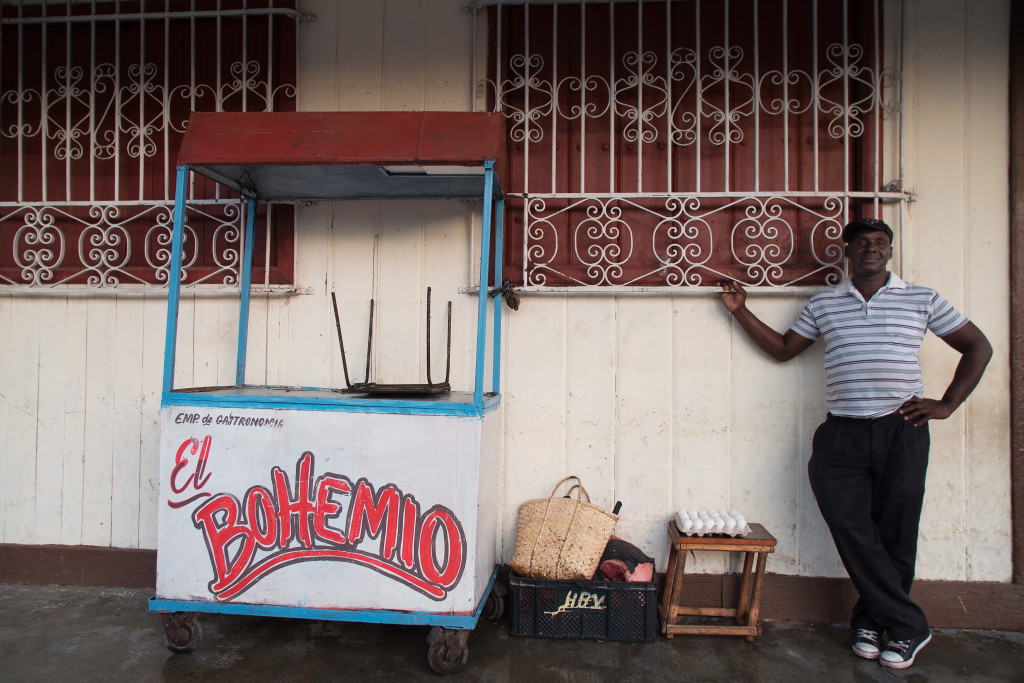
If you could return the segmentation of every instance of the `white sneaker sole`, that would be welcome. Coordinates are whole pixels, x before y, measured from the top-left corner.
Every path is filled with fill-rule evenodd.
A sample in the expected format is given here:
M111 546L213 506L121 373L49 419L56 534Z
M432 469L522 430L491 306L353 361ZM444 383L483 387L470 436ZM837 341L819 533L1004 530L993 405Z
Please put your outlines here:
M872 660L876 660L880 657L881 651L877 649L873 652L861 649L860 650L855 644L852 648L853 653L857 656L865 659Z
M884 667L896 669L903 669L908 668L913 665L917 655L930 641L932 637L930 633L927 638L918 645L908 660L902 661L890 661L879 655L879 663Z

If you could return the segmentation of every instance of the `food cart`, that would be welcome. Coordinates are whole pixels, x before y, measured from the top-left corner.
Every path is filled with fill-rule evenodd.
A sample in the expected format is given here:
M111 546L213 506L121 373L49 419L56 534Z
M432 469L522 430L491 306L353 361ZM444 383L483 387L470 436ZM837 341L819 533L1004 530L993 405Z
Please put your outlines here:
M168 646L175 652L192 651L203 635L197 614L213 613L430 626L428 661L437 673L455 673L467 662L467 637L485 610L495 619L504 607L492 592L497 572L497 523L502 293L487 287L489 269L501 281L503 201L500 185L504 128L499 114L433 112L307 113L197 113L189 120L178 161L160 423L160 499L156 592L149 609L162 615ZM246 357L256 202L394 198L482 199L479 237L481 282L478 293L473 386L458 391L429 377L429 331L427 383L403 384L350 383L346 366L346 387L267 386L246 382ZM241 266L236 378L233 386L174 387L186 200L191 173L208 177L240 194L247 208Z

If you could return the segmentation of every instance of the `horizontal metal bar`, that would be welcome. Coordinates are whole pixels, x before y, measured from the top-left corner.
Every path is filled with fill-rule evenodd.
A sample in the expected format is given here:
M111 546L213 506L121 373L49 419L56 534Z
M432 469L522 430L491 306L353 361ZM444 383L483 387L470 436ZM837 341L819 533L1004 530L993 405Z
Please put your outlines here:
M515 287L516 295L525 296L539 295L543 296L556 295L589 296L595 297L604 296L699 296L716 295L721 291L718 287L700 286L663 286L659 287L601 286L590 286L583 285L570 287L546 287L537 286ZM804 286L783 286L745 286L748 292L763 295L789 296L794 295L812 295L829 287L824 285L820 287ZM459 288L459 294L477 294L479 290L477 286Z
M289 17L301 22L316 21L316 15L289 8L255 8L240 10L217 10L182 12L154 12L84 15L53 15L34 17L4 17L0 23L4 25L30 25L80 23L100 23L120 21L141 21L188 20L196 18L214 18L247 17L272 15Z
M0 202L0 208L40 208L110 206L163 206L174 207L174 200L153 199L155 200L128 200L108 201L104 200L86 201L52 201ZM236 198L226 198L188 199L189 205L197 204L210 205L230 205L237 204L243 200Z
M840 191L832 192L706 192L675 193L653 192L631 193L507 193L506 198L531 199L651 199L732 198L738 199L751 198L831 198L840 197L887 200L892 201L908 201L913 199L915 194L900 192Z
M105 288L70 285L49 287L29 286L22 287L18 286L5 285L0 287L0 297L19 297L23 296L61 298L146 297L165 297L168 293L167 286L153 285L149 287L133 286L121 286L114 288ZM239 297L239 289L221 286L194 285L182 285L181 298L194 298ZM285 285L277 285L253 287L250 291L252 295L266 295L276 297L311 295L316 292L313 287L301 288Z

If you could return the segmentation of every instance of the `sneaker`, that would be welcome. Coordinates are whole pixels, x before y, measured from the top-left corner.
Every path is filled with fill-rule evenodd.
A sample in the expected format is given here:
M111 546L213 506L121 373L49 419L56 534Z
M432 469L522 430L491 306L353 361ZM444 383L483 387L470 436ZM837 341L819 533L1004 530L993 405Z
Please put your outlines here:
M879 647L879 632L871 629L857 629L853 646L853 653L858 656L866 659L873 660L878 659L881 651Z
M885 651L880 654L879 663L883 666L890 668L901 669L910 667L913 663L917 654L931 639L931 635L929 631L925 635L905 640L890 641Z

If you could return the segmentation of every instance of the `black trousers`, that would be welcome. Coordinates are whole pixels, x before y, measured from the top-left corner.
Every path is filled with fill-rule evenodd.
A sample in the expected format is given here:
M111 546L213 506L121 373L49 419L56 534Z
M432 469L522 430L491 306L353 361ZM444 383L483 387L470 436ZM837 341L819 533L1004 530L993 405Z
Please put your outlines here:
M853 609L851 624L853 628L866 628L886 632L890 639L901 640L917 636L929 630L923 610L908 597L915 573L919 523L923 501L930 440L928 424L916 428L895 412L881 418L859 419L830 416L815 431L808 469L810 483L820 510L828 526L841 559L860 596Z

